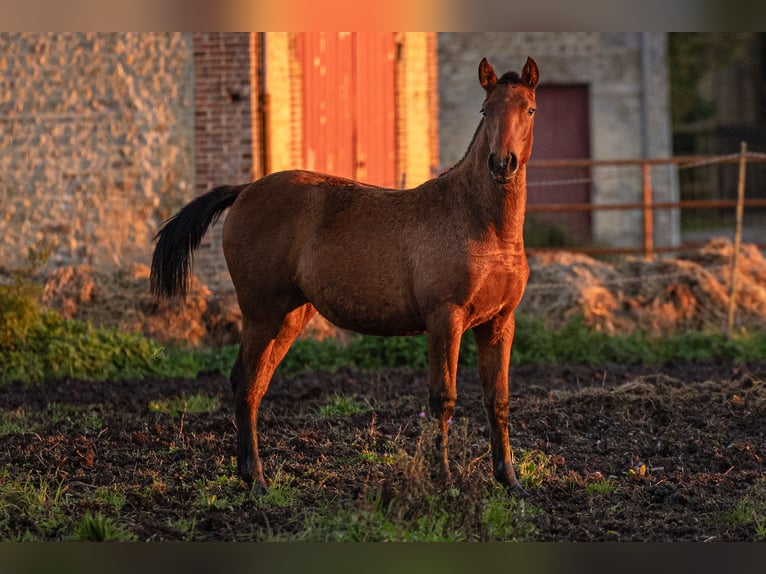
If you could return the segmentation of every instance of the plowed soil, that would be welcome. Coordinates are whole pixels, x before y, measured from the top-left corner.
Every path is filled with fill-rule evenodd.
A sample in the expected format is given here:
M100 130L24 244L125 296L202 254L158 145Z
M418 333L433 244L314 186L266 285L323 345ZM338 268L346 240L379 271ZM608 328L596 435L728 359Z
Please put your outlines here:
M5 386L0 394L0 410L7 427L2 436L0 482L5 488L13 481L54 484L65 498L71 526L89 510L113 516L139 540L264 540L301 531L308 511L331 499L336 507L353 508L372 492L381 492L401 474L401 467L389 461L399 452L413 454L420 435L427 394L426 373L403 371L370 372L313 373L290 379L275 378L260 410L261 449L267 476L293 486L299 500L283 505L234 500L245 485L234 479L235 432L229 383L223 375L203 375L194 380L156 380L125 383L66 381L57 384ZM721 541L758 539L757 523L730 518L764 478L766 449L766 365L672 364L659 367L517 367L512 372L511 443L516 452L542 452L551 470L540 483L528 486L525 502L536 510L527 540L548 541ZM471 461L477 480L491 480L486 419L477 374L465 369L459 375L456 426L469 429L454 458ZM4 504L15 505L3 539L23 538L24 531L42 539L66 539L71 533L67 526L47 531L30 508L5 496ZM319 409L339 393L369 407L358 414L321 416ZM216 400L206 413L176 412L164 407L170 400L199 394ZM95 494L111 491L119 493L119 504Z

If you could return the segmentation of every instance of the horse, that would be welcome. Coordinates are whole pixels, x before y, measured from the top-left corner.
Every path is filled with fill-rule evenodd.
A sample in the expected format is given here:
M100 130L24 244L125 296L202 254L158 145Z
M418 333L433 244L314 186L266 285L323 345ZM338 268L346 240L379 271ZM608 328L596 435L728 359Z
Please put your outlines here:
M235 403L238 475L248 484L267 488L258 448L257 412L274 372L298 334L317 312L339 327L365 334L390 336L426 333L428 344L428 403L431 416L441 423L437 441L438 469L449 482L448 433L457 400L456 377L461 336L472 329L478 349L478 369L489 423L493 476L511 491L523 492L513 467L509 436L509 362L515 327L514 312L524 293L529 273L523 238L526 198L526 165L532 150L538 66L529 56L520 74L508 71L499 78L485 57L478 66L479 82L485 93L478 126L463 158L443 173L412 189L386 189L335 176L302 170L279 171L247 184L219 186L189 202L163 224L157 235L150 276L151 291L162 298L185 297L195 253L205 232L229 208L222 230L223 251L242 313L241 345L230 375Z

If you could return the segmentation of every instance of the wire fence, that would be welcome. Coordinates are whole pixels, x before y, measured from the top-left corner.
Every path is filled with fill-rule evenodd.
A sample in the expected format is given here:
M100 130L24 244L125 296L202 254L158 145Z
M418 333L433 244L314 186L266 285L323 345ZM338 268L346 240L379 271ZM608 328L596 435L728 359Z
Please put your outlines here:
M581 244L567 245L571 250L593 254L644 253L648 258L657 253L681 251L699 246L700 242L693 239L703 235L705 228L713 229L728 225L733 232L735 223L733 215L739 201L733 191L739 184L739 178L724 169L711 174L699 174L703 168L745 165L760 168L745 171L755 193L743 198L743 207L756 218L766 218L766 172L762 164L766 163L766 153L745 151L737 154L714 156L680 156L668 158L605 160L576 159L572 160L539 160L528 163L531 170L543 170L547 175L556 171L579 170L588 174L580 177L551 178L528 181L531 200L527 207L528 214L542 214L549 223L555 223L559 217L564 227L568 224L562 214L582 212L592 214L610 212L634 212L627 222L617 224L626 232L625 226L638 221L640 231L638 244L620 246L606 245L596 237ZM590 195L597 188L603 192L597 195L610 196L614 201L598 199L593 201L533 203L535 191L556 188L560 190L559 196L567 196L566 187L591 185ZM668 176L664 177L663 194L657 194L653 184L652 170L662 167L676 169L678 178L678 192L667 192ZM762 248L766 248L766 229L756 242ZM602 191L614 186L622 188L620 193ZM656 234L669 239L655 242ZM693 212L704 213L705 217L695 217ZM632 194L626 181L633 181ZM677 228L675 232L665 228L672 225ZM667 217L668 212L675 212L675 217ZM529 251L546 249L538 246ZM684 174L697 172L688 178ZM566 233L575 231L567 228Z
M766 328L766 262L760 250L766 249L766 169L766 154L748 151L743 143L740 153L726 155L614 160L539 160L528 165L550 176L558 170L575 177L529 179L530 197L536 190L588 185L603 191L615 185L633 192L633 196L616 198L611 201L549 202L528 204L528 213L543 215L549 222L568 213L614 213L617 230L627 236L629 223L640 230L632 235L640 239L632 246L614 246L596 243L570 246L533 247L527 250L545 264L533 269L525 298L536 314L554 310L565 314L579 310L598 326L616 328L648 325L656 330L672 330L674 326L696 328L718 327L731 335L738 327ZM677 177L678 184L672 194L656 192L652 178L654 168L677 169L669 178ZM599 262L557 255L562 251L591 255L636 254L644 256L620 263L610 260ZM752 217L745 255L741 246L746 213ZM735 176L723 169L700 176L701 171L723 166L736 167ZM728 238L711 245L709 240L723 231ZM661 262L657 255L674 253L677 258ZM690 214L707 213L708 219ZM666 228L674 225L676 236ZM632 185L625 184L632 177Z

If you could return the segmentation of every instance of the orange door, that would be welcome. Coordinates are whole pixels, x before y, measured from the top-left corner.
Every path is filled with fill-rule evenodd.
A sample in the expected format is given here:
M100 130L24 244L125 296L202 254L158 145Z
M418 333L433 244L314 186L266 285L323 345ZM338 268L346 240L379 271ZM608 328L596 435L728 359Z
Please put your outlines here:
M303 70L303 160L304 168L359 180L368 183L390 187L396 186L395 166L395 82L394 69L396 48L393 33L341 33L307 32L298 35L295 48Z

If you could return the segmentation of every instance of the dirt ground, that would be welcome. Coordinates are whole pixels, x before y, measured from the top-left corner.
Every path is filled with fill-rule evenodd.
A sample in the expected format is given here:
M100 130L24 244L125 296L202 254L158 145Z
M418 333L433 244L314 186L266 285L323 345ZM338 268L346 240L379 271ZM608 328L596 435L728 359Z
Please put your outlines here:
M421 432L421 416L427 397L425 372L394 371L369 373L345 371L275 379L263 403L260 420L261 448L267 476L298 486L299 500L284 506L225 502L244 487L232 478L235 434L229 384L224 376L208 374L193 380L157 380L125 383L66 381L59 384L5 386L0 397L3 420L24 419L29 429L4 433L0 450L1 484L20 476L56 484L68 496L68 512L77 517L90 510L115 515L139 540L261 540L301 530L308 511L327 501L352 509L366 496L397 480L397 465L382 461L401 449L412 455ZM537 509L527 541L744 541L757 539L755 527L728 518L756 483L763 482L766 451L766 365L670 364L659 367L517 367L512 372L511 442L516 452L543 452L552 470L541 483L527 487L526 503ZM465 370L459 374L459 397L454 426L470 429L454 459L472 460L478 478L489 480L488 431L476 372ZM18 504L4 537L15 538L29 531L45 539L67 538L66 528L46 532L39 519ZM197 394L219 399L209 414L174 413L152 406ZM320 417L317 411L338 393L366 403L372 408L353 415ZM123 500L116 508L97 495L111 488L120 492ZM601 491L589 485L609 482L611 488ZM360 452L380 455L360 458Z

